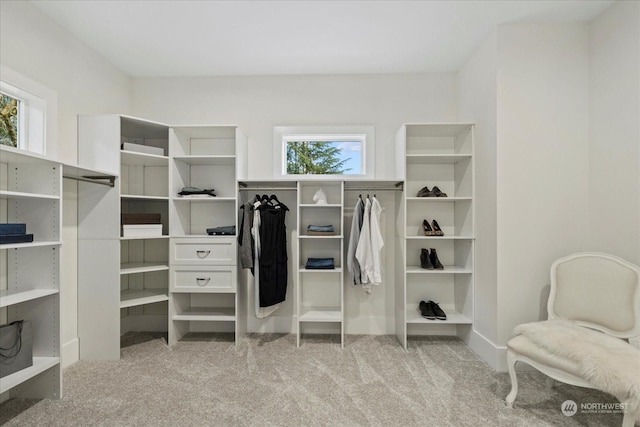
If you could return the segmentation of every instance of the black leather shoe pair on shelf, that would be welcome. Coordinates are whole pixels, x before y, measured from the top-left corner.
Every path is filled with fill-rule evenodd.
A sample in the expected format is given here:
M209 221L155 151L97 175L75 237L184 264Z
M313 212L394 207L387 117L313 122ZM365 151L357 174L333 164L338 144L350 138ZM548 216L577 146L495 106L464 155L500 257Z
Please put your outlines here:
M437 269L443 271L444 267L438 258L436 250L437 249L431 248L429 253L429 251L422 247L420 257L421 264L421 268L429 270Z
M446 320L447 318L446 314L439 306L436 302L430 300L426 302L424 301L420 301L419 307L422 317L431 320L436 320L434 319L442 320Z
M447 197L447 194L442 192L437 186L434 186L430 191L429 188L425 186L417 192L417 197Z
M444 236L444 234L440 227L438 223L435 219L429 225L429 222L425 219L422 224L423 228L424 235L427 236Z

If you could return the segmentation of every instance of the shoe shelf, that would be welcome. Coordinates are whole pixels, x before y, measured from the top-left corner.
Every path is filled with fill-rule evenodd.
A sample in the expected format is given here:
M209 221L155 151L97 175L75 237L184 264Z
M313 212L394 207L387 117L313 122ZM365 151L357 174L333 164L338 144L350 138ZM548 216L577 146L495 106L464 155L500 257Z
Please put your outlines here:
M138 263L122 263L120 266L120 275L127 275L141 273L146 273L160 271L164 271L169 270L169 266L165 263L142 262Z
M302 322L342 322L342 312L340 308L334 307L302 307L300 311L301 313L299 316L298 320Z
M410 124L403 127L396 138L397 151L405 154L401 166L404 171L404 196L401 219L404 250L398 260L404 264L404 271L398 278L400 283L396 292L397 307L396 314L396 335L406 349L408 334L454 334L464 337L473 320L473 285L474 277L473 256L475 236L474 227L474 197L473 126L469 124ZM447 315L447 320L431 320L423 318L418 308L420 301L436 301ZM420 256L424 248L431 254L435 250L437 261L443 264L444 268L430 270L421 268ZM425 236L423 225L425 219L435 231L434 219L443 232L444 236ZM437 186L447 197L417 197L418 193L425 187L430 190Z
M220 322L230 322L236 320L235 311L234 307L191 307L172 316L172 320L177 321L197 321Z
M472 324L472 320L468 317L458 312L454 309L448 306L440 306L447 315L447 320L441 320L437 319L433 320L422 317L420 312L416 309L407 309L407 318L406 322L409 324L453 324L468 325Z

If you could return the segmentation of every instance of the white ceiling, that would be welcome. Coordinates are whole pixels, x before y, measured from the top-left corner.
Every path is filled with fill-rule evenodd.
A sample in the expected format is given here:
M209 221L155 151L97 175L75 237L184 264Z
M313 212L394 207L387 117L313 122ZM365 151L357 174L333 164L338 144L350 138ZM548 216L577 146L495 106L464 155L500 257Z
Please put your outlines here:
M32 1L40 9L130 76L174 76L376 73L445 72L457 70L483 38L498 24L510 22L561 22L590 21L614 2L585 0L581 1L550 0L536 1L301 1L153 1L149 0L137 1L57 1Z

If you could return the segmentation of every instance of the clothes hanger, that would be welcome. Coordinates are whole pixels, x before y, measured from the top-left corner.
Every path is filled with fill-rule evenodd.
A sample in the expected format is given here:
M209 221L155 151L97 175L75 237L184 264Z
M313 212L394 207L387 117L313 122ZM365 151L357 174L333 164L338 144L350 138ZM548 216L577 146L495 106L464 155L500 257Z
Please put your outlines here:
M279 201L279 200L275 194L272 194L269 200L270 202L275 201L274 207L281 207L282 209L289 210L287 206L283 203Z

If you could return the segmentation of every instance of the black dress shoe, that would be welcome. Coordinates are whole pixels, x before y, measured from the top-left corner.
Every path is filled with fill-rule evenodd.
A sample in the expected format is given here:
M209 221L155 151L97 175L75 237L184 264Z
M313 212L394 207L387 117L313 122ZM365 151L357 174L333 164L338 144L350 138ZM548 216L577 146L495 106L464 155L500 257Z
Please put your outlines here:
M420 301L419 308L422 317L423 317L430 320L434 320L436 319L436 315L433 311L431 301L428 302L428 303L424 301Z
M421 268L429 270L433 270L435 268L434 267L430 260L429 254L427 250L427 249L422 248L421 251L420 256Z
M434 236L437 234L436 233L432 227L426 219L424 219L422 224L423 228L423 232L425 236Z
M417 196L418 197L430 197L427 195L431 194L431 190L429 190L429 188L425 186L418 191Z
M435 269L442 270L444 269L444 267L438 258L437 254L436 249L432 248L431 247L429 256L431 263Z
M434 232L430 235L439 236L444 236L444 234L439 225L438 222L434 219L432 222L431 227L433 231Z
M431 191L432 196L430 197L448 197L446 193L444 193L436 186L434 186Z
M430 300L425 304L429 306L434 315L436 319L442 320L446 320L447 318L446 313L439 307L438 303L434 302Z

